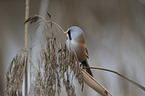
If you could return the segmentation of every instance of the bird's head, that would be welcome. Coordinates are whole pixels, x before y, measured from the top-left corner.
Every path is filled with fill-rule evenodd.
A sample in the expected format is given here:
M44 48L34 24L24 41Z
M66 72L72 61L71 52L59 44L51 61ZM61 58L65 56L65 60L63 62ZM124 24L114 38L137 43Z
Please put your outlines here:
M84 41L84 33L82 29L76 26L71 26L73 27L68 28L66 32L64 32L66 35L67 33L67 35L69 39L70 40L72 40L79 41L77 40L81 41L79 40Z

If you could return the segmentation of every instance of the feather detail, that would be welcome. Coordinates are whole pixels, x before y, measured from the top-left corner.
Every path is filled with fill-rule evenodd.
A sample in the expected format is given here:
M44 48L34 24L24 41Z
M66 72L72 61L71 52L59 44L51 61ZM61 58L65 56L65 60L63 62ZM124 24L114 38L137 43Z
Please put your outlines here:
M88 49L86 48L85 47L86 51L86 57L89 59Z

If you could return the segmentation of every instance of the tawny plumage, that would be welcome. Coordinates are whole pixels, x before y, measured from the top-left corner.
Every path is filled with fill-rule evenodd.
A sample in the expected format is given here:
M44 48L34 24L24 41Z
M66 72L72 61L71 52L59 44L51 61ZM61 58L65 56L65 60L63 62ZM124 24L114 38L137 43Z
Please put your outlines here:
M88 60L87 62L88 52L85 45L84 33L81 28L80 28L76 26L72 26L74 27L70 27L66 32L63 33L67 34L68 38L68 40L66 42L67 47L71 52L73 56L74 54L74 50L76 54L79 61L83 66L84 67L89 67ZM92 77L93 75L91 71L90 68L87 68L86 70Z

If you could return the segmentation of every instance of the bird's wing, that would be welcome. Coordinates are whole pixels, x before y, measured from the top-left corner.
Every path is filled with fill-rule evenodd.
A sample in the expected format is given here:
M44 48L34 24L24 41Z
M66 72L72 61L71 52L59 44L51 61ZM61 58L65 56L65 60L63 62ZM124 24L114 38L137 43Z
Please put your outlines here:
M86 52L86 57L89 58L88 50L85 46Z

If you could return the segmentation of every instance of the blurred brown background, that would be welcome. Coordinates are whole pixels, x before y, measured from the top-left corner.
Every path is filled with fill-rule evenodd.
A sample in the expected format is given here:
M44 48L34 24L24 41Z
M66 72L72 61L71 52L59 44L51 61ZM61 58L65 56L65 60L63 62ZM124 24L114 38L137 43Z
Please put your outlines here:
M79 26L85 31L86 45L89 51L89 56L90 56L89 60L90 66L102 67L110 69L115 70L140 84L145 86L145 74L144 76L145 70L145 0L30 0L30 16L34 14L41 14L41 7L47 2L46 6L47 10L43 10L43 13L49 12L52 15L53 21L57 22L65 31L69 27L75 25ZM0 34L1 32L0 39L0 96L4 96L4 84L5 74L12 59L20 49L24 47L24 26L23 21L24 23L25 7L25 0L0 0ZM93 70L94 76L99 82L103 85L115 96L144 96L145 92L140 89L134 85L123 79L119 77L114 74L97 70ZM99 96L97 93L85 85L84 93L77 91L78 89L76 87L77 96ZM64 94L62 92L62 96L66 96Z

